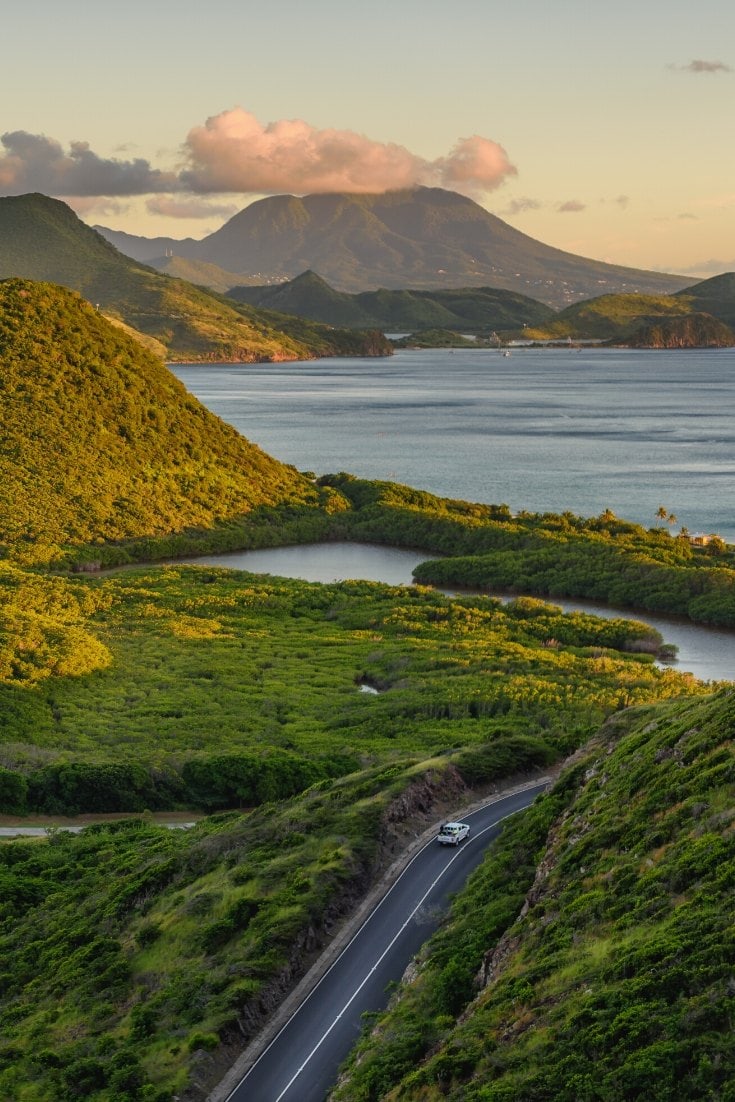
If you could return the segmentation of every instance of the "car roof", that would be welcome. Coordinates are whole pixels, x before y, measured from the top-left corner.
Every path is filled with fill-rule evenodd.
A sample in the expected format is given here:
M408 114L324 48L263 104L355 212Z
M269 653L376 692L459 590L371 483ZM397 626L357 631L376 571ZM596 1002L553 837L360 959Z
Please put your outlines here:
M459 822L448 822L443 825L441 829L443 830L452 829L458 829L463 828L466 824Z

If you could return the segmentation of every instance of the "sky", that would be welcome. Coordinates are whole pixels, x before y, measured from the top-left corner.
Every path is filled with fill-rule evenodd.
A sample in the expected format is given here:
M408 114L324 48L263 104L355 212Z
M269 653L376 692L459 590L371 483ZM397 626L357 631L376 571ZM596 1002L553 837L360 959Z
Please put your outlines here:
M88 222L147 236L203 237L251 202L269 194L383 190L426 184L463 192L526 234L570 252L628 266L706 276L735 268L735 5L725 0L502 0L373 0L368 4L323 0L25 0L3 6L3 59L0 68L0 196L38 191L65 199Z

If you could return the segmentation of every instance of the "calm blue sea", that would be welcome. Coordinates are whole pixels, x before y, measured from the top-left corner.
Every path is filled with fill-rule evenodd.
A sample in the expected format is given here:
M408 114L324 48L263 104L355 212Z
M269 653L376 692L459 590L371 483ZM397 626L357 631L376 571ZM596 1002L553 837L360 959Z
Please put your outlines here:
M388 359L335 359L280 365L176 365L172 370L201 401L270 454L303 470L325 473L346 470L359 476L399 481L443 495L482 502L508 504L512 510L552 511L594 515L609 507L620 516L649 525L657 524L656 510L663 506L691 531L717 532L735 543L735 351L516 350L506 359L493 349L453 351L403 351Z

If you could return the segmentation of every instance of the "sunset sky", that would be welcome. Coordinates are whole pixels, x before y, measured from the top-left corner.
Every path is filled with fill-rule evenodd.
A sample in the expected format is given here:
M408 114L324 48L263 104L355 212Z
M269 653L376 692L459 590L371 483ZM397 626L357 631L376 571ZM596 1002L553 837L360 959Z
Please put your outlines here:
M571 252L626 265L704 275L735 269L735 8L724 0L518 0L512 9L504 0L378 0L358 5L339 0L196 0L65 0L25 0L4 9L1 99L0 195L39 191L65 198L87 221L150 236L202 237L248 203L266 194L345 190L376 191L422 183L463 191L525 233Z

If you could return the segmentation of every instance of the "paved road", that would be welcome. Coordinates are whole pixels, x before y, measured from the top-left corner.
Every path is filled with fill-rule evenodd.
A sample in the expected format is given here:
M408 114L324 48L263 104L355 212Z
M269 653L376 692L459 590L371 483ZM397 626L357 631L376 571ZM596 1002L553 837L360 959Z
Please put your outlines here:
M227 1102L322 1102L361 1030L363 1012L382 1009L387 1001L386 987L390 981L399 979L413 956L438 925L447 908L450 896L462 888L470 872L478 865L489 842L499 833L503 819L530 805L537 794L548 786L545 781L508 796L462 818L472 825L471 837L457 849L439 846L434 840L420 850L370 915L323 978L229 1096Z

